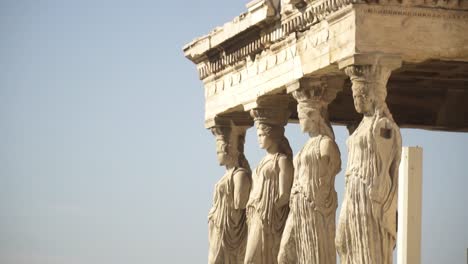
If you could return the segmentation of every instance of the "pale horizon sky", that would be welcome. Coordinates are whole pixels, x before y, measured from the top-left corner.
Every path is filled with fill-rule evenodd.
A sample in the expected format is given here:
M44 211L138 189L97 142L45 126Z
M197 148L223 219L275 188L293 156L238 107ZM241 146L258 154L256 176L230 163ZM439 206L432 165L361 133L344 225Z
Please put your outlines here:
M157 263L192 264L207 263L207 213L211 206L213 186L225 171L216 162L215 139L204 127L204 93L194 65L183 56L182 47L193 39L207 33L245 11L246 1L221 1L87 0L74 1L68 0L5 0L0 2L0 198L0 264L144 264ZM465 263L468 245L468 174L466 168L468 152L468 134L408 129L402 129L403 145L421 146L424 150L422 249L422 264ZM256 166L265 153L258 147L254 129L249 129L246 140L245 153L252 167ZM298 151L307 139L295 124L289 124L286 133L294 152ZM345 169L347 129L337 126L335 131ZM343 190L343 171L337 176L336 187L341 205Z

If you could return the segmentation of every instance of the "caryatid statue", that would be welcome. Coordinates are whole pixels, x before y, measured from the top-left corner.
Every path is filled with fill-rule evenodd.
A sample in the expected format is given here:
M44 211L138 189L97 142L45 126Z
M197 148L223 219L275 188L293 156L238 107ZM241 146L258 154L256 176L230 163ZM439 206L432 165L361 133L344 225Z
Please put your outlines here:
M347 141L348 151L348 160L346 173L344 201L341 210L337 232L336 243L337 248L342 264L393 264L392 256L396 241L396 223L398 171L401 154L401 137L399 128L393 119L385 101L387 93L386 84L392 70L399 66L397 59L395 64L388 64L376 61L376 63L367 65L353 65L345 68L345 72L351 78L354 103L356 111L363 114L363 119Z
M249 194L251 185L251 172L249 164L245 157L243 152L244 146L246 127L237 126L226 120L222 120L210 129L216 138L216 145L217 157L220 165L226 167L226 172L223 177L219 180L215 186L213 204L208 216L209 228L209 264L242 264L244 259L247 236L247 226L245 209Z
M257 128L257 134L260 147L266 150L266 156L260 161L253 174L252 188L247 206L248 236L245 264L276 264L282 234L289 210L288 205L293 176L292 152L289 143L284 134L284 127L286 124L290 113L288 110L289 99L287 95L277 95L272 97L278 99L261 105L257 108L251 110L251 114L255 121Z
M300 125L302 131L309 134L310 138L294 159L294 183L291 191L290 210L283 235L278 260L278 264L336 264L335 236L335 219L337 204L337 194L334 187L335 177L341 169L341 163L340 154L328 116L327 106L335 97L338 89L334 87L327 87L327 81L316 80L307 87L301 88L293 92L293 96L298 102L297 108Z

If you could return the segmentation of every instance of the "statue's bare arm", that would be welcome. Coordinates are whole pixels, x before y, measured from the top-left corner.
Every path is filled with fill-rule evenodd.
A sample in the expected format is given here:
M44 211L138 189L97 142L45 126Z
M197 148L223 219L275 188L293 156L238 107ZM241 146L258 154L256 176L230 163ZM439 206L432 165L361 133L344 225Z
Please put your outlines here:
M279 197L277 201L277 207L281 207L289 203L289 199L294 175L293 176L294 172L292 161L284 157L280 157L278 161L279 171Z
M235 173L233 178L234 184L234 205L235 209L245 209L249 196L251 186L251 182L249 173L245 171L240 171L236 173Z
M320 142L320 150L322 162L324 162L330 170L332 170L336 175L341 169L341 159L339 150L337 145L332 139L328 138L326 138Z

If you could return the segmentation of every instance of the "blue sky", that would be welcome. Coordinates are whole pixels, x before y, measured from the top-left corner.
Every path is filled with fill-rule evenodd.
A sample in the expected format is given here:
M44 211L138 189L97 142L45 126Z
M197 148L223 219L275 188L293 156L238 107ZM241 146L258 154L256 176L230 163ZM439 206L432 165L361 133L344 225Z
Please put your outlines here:
M202 84L192 63L183 57L182 47L191 40L230 20L245 10L245 1L222 2L213 0L185 1L47 0L42 1L6 0L0 2L0 209L0 264L42 264L207 263L207 213L211 205L212 189L224 170L217 165L214 138L203 126L204 101ZM423 220L423 263L464 263L468 244L468 204L466 164L468 151L468 134L435 132L420 130L402 130L404 145L422 146L424 151ZM265 153L258 148L254 130L249 129L246 142L246 156L254 167ZM287 135L296 153L308 138L301 134L298 125L288 125ZM334 127L345 167L347 130L342 127ZM337 177L336 186L341 203L343 190L343 173Z

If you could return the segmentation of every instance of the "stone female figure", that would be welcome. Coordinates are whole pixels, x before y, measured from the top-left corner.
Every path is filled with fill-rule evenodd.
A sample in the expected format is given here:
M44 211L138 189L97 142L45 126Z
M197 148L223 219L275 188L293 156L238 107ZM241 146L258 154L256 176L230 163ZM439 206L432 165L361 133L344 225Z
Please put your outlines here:
M353 66L346 69L347 74L351 76L355 109L364 116L360 124L347 141L348 149L348 162L346 172L346 188L337 231L336 244L342 263L347 264L371 264L375 263L392 264L392 255L396 237L396 218L398 171L401 153L401 138L399 130L392 117L385 102L386 92L386 81L390 73L384 74L381 69L375 66Z
M243 153L245 130L240 130L233 126L221 126L211 128L217 140L217 155L220 165L226 166L226 172L215 186L213 204L208 216L209 224L209 264L242 264L244 259L247 234L247 230L245 208L248 198L251 182L251 174L249 165Z
M320 95L310 96L310 91L302 89L293 93L294 97L299 101L298 108L298 116L302 131L309 134L310 138L302 149L294 158L294 183L291 191L290 206L290 211L282 239L278 260L278 264L336 264L335 238L335 213L337 206L337 196L334 186L335 176L340 171L341 163L339 150L334 140L334 134L328 118L326 103Z
M264 123L257 122L257 133L260 147L266 150L267 154L259 164L253 174L252 189L247 206L248 227L249 229L247 248L244 264L276 264L281 237L289 210L288 202L293 176L292 151L284 134L284 127L278 124Z

